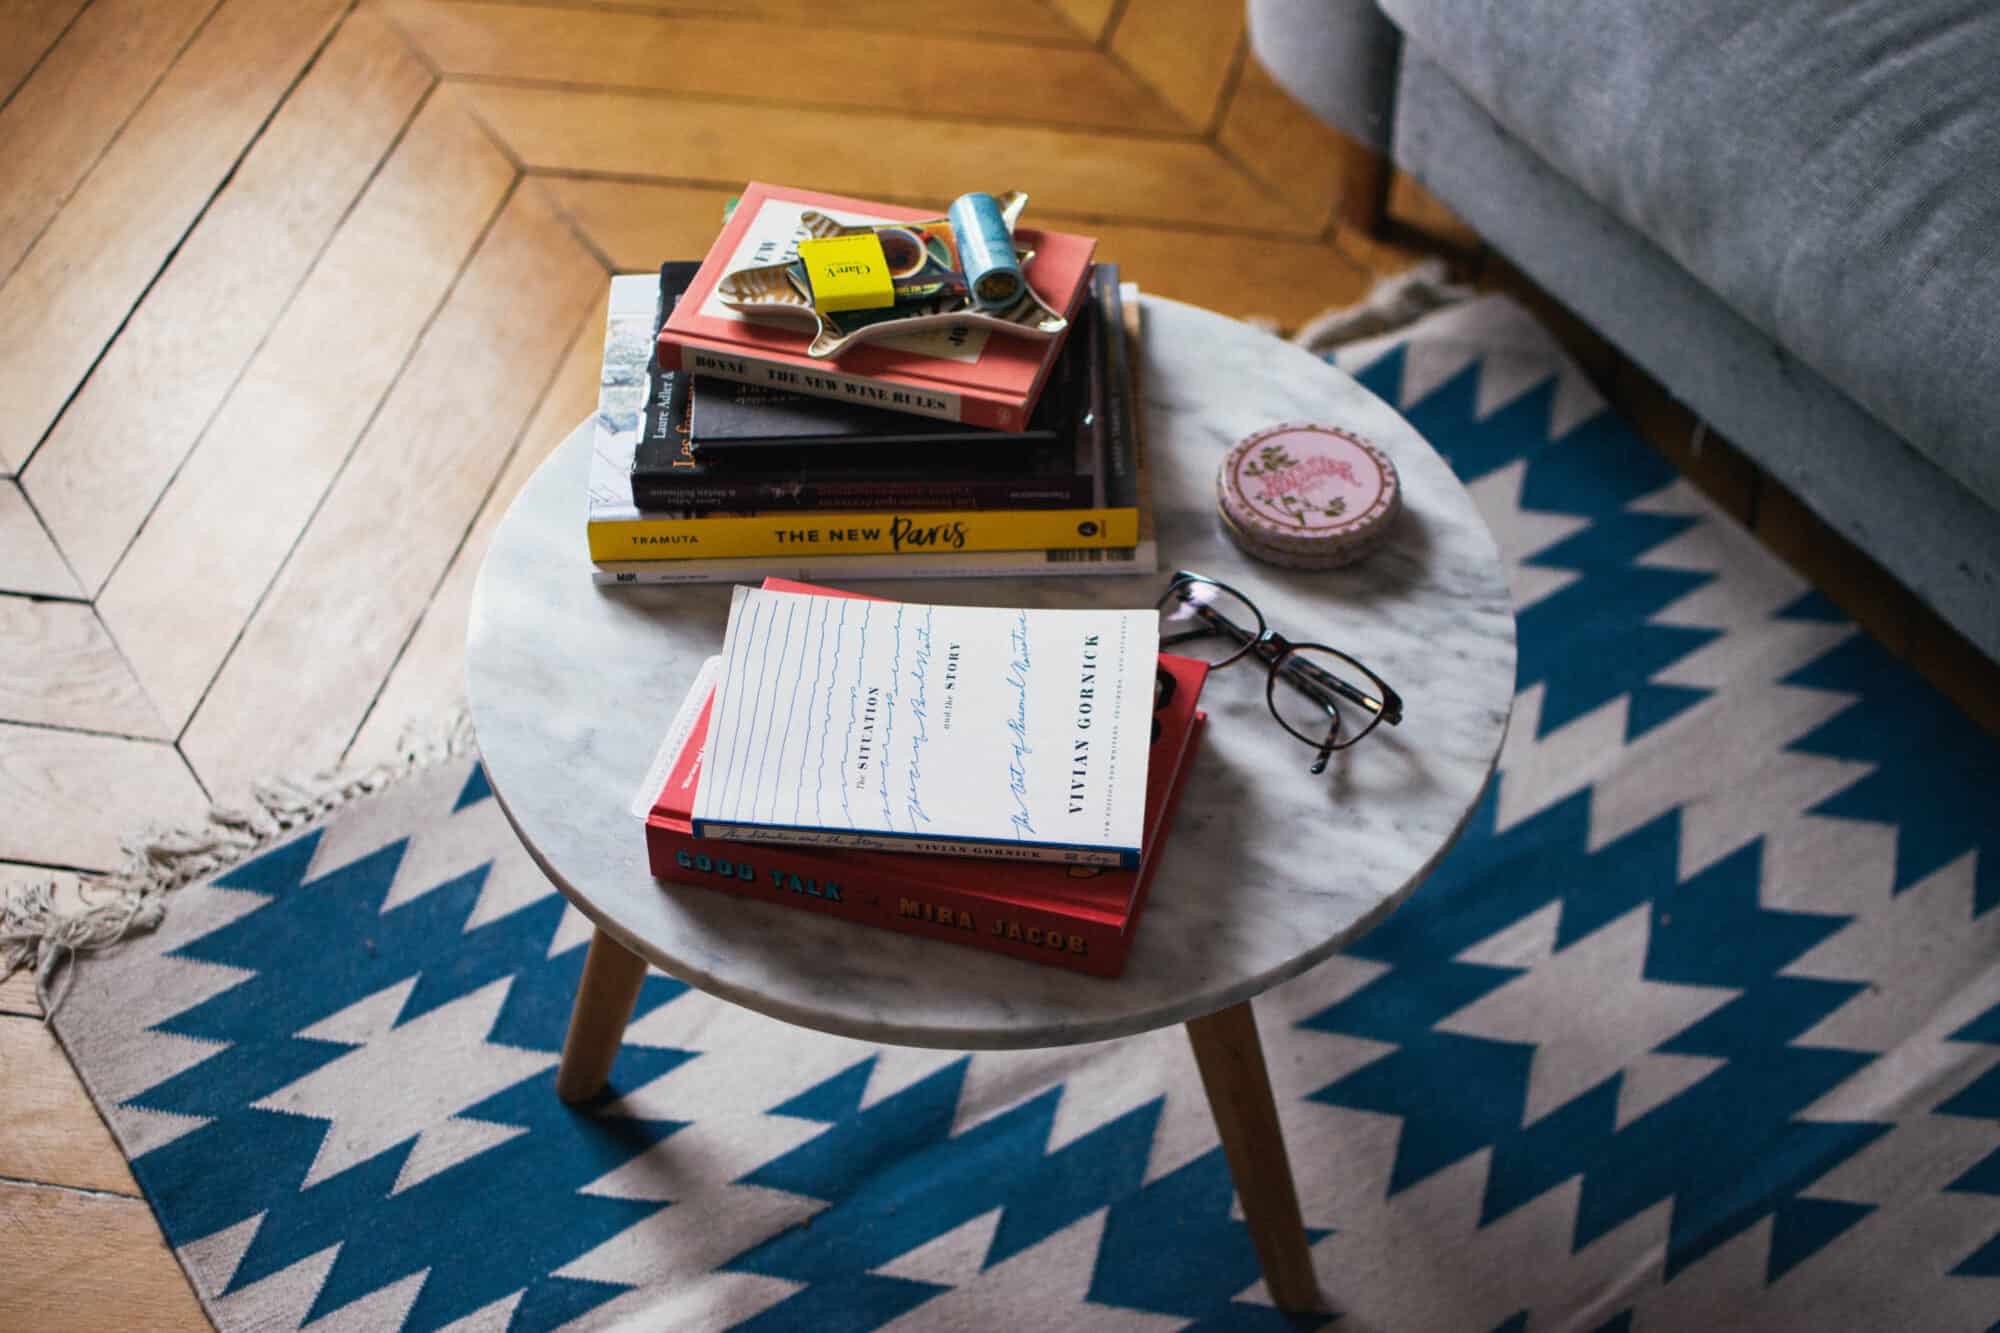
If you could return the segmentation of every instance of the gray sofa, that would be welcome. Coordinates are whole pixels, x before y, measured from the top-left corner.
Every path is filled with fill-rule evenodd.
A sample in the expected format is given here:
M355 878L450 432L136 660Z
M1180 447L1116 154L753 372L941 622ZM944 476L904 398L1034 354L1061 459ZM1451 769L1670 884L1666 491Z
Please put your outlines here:
M1278 81L1326 121L1392 158L1545 287L1994 658L2000 658L2000 5L1990 0L1594 0L1248 0L1252 48Z

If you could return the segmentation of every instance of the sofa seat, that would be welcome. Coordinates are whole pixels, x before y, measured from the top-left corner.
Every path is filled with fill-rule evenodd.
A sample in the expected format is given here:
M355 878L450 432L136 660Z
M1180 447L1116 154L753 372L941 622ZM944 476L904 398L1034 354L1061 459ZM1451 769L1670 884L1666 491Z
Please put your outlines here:
M2000 450L1994 427L2000 369L2000 104L1991 92L2000 61L2000 8L1987 0L1881 0L1760 6L1717 0L1602 0L1580 12L1572 0L1379 0L1404 37L1498 123L1601 207L1661 248L1726 306L1873 415L1990 506L2000 507Z

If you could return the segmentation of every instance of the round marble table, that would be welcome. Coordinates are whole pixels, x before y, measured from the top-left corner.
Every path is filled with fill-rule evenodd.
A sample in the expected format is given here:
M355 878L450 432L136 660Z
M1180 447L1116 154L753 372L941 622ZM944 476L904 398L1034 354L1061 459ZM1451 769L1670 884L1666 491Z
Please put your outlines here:
M1340 371L1244 324L1164 299L1146 297L1140 367L1162 570L1151 576L866 583L866 592L892 599L1014 606L1151 606L1176 567L1216 577L1252 595L1278 633L1333 644L1366 662L1405 697L1405 720L1336 755L1324 776L1309 775L1312 751L1283 732L1265 710L1263 670L1247 661L1212 675L1202 700L1210 716L1122 979L1103 980L653 879L630 802L700 662L721 649L729 587L603 587L590 582L582 527L589 430L581 427L541 466L502 521L480 574L470 617L467 670L472 713L489 779L527 848L563 893L597 924L558 1087L570 1098L601 1088L648 961L690 985L792 1023L884 1043L975 1049L1085 1043L1187 1021L1273 1291L1282 1305L1309 1303L1302 1237L1247 1001L1361 934L1410 893L1454 841L1491 776L1508 719L1514 687L1514 623L1500 554L1462 485L1407 421ZM1370 437L1399 467L1406 505L1385 547L1346 571L1298 573L1252 561L1229 542L1215 514L1215 472L1226 448L1254 430L1284 421L1330 421Z

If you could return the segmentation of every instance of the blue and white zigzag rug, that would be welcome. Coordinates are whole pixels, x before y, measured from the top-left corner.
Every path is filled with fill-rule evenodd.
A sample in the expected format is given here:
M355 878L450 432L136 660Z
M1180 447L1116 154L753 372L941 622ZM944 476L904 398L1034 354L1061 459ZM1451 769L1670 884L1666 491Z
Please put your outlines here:
M1520 694L1501 776L1454 855L1405 907L1356 947L1256 1005L1323 1286L1337 1328L1367 1330L1989 1329L2000 1319L2000 851L1990 846L2000 749L1685 483L1611 414L1519 308L1492 297L1434 315L1402 337L1341 354L1371 388L1403 409L1468 482L1507 555L1520 614ZM582 1113L557 1102L552 1077L589 930L518 850L475 763L459 760L340 813L324 827L175 898L163 929L81 965L57 1025L210 1312L223 1329L1201 1329L1292 1329L1268 1304L1183 1034L1175 1029L1097 1048L969 1055L865 1046L783 1026L656 977L648 981L606 1100Z

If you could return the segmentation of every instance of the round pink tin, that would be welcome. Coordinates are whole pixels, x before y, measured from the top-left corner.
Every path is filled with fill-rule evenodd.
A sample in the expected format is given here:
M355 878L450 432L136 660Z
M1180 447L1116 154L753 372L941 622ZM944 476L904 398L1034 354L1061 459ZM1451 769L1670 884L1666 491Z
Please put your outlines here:
M1258 559L1293 568L1333 568L1362 558L1379 544L1402 504L1396 467L1382 451L1351 431L1320 424L1283 424L1255 433L1237 444L1225 458L1217 478L1219 510L1226 529L1239 547Z

